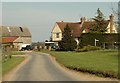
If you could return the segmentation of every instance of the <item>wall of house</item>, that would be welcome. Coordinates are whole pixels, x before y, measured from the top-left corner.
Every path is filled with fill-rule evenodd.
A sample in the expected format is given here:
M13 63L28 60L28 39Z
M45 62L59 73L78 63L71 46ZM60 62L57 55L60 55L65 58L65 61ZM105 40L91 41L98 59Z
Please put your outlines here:
M84 31L83 29L82 33L86 33L85 29Z
M117 33L115 26L113 24L113 28L112 32L110 32L110 22L107 27L107 32L106 33Z
M21 37L17 38L14 42L22 42L24 44L31 44L32 42L32 41L31 37Z
M62 32L58 25L56 23L52 31L52 41L61 41L62 39ZM59 38L56 37L56 34L59 33Z
M13 44L15 48L21 49L20 48L20 46L23 44L32 44L32 38L30 37L20 37L16 39Z
M23 42L23 44L32 44L32 38L30 37L21 37Z
M15 49L16 47L19 51L20 49L20 45L22 45L21 41L20 43L18 43L14 42L13 44Z

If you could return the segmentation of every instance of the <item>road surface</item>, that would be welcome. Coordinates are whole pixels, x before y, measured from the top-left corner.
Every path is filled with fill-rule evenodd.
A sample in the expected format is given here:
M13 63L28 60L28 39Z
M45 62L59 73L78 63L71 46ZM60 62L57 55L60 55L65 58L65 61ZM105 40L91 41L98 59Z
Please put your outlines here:
M89 75L85 75L81 73L75 72L72 71L62 67L48 54L42 53L38 53L40 54L33 52L28 52L27 55L27 59L21 63L18 67L12 70L9 74L4 77L3 76L3 81L92 81L97 80L95 81L112 80L108 78L109 79L104 78L106 79L98 77Z
M71 76L66 72L65 71L60 69L52 60L49 56L50 55L46 54L41 53L41 54L34 53L30 52L32 53L27 53L29 58L29 60L21 67L14 73L9 80L10 81L75 81L76 79L72 76Z

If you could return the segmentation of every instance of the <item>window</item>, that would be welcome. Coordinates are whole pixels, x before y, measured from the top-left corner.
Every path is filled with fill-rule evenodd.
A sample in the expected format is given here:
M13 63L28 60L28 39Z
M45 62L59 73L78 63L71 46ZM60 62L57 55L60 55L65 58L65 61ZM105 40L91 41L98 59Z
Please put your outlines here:
M56 38L59 38L59 33L56 33Z

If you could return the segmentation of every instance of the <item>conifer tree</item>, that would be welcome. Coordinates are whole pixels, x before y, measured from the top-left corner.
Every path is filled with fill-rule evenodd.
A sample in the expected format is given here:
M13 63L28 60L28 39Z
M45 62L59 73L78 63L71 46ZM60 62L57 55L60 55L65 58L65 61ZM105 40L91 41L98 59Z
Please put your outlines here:
M98 7L97 13L97 17L96 15L93 19L95 22L94 26L93 24L92 27L90 30L90 32L99 33L103 33L107 31L106 26L105 27L106 23L105 25L104 15Z
M64 29L62 41L60 43L61 50L66 51L73 51L76 47L77 46L76 42L71 33L71 31L68 25L68 23Z

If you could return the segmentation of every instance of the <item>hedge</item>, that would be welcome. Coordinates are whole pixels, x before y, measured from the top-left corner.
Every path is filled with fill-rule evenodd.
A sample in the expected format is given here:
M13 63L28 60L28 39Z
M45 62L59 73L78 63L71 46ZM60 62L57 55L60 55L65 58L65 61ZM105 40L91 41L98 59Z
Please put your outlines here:
M115 43L115 42L119 42L118 41L119 34L117 33L83 33L82 35L81 33L80 42L80 47L88 46L89 45L94 46L95 44L95 39L100 40L96 43L97 45L98 46L103 47L104 42L106 45L111 45Z
M93 46L87 45L89 46L85 46L81 49L77 49L74 51L79 52L83 52L90 51L94 51L102 49L101 47Z

